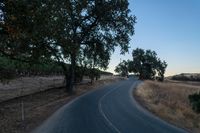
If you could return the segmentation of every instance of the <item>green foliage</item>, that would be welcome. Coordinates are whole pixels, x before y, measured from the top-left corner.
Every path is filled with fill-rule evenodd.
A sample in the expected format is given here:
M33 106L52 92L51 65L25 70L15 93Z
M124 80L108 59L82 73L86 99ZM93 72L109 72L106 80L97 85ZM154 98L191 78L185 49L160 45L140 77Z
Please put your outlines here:
M139 75L140 79L156 79L156 77L159 81L163 81L164 79L164 75L167 65L168 64L164 61L161 61L157 56L157 55L155 51L147 50L146 51L142 49L138 48L132 51L133 60L131 61L129 61L129 68L128 66L129 72L133 72Z
M8 83L8 82L16 77L15 72L14 70L9 70L11 69L2 68L0 65L0 82L4 83Z
M91 80L91 84L94 80L95 78L97 81L100 77L100 71L97 69L89 69L88 74L88 75Z
M129 61L126 61L124 60L118 64L115 69L115 72L120 74L120 75L125 77L126 76L128 75L129 63Z
M200 113L200 93L196 93L188 96L190 102L192 106L192 108L195 112Z
M88 68L107 68L111 54L117 45L121 47L121 53L127 52L129 47L128 45L130 38L134 33L135 16L130 15L130 11L128 8L128 0L118 1L111 1L71 0L38 0L34 1L26 0L8 0L4 1L5 7L5 22L0 24L0 28L2 29L0 41L0 53L13 59L21 60L21 61L33 63L42 63L43 60L54 60L61 66L66 75L68 75L68 89L73 89L73 82L75 78L76 66L77 66L79 57L84 57L83 60L89 60L92 67ZM69 71L66 67L66 61L70 64Z
M33 76L38 75L42 76L47 75L51 75L62 74L63 72L62 68L55 63L55 62L51 60L45 61L45 60L40 62L44 62L40 64L31 64L24 62L23 62L16 60L12 60L9 58L4 56L0 56L0 78L3 79L10 79L22 76L28 76L32 75Z
M42 58L46 57L50 58L49 50L45 49L43 45L44 41L44 37L43 35L49 30L45 30L46 19L44 19L43 14L49 12L42 5L42 1L38 1L16 0L10 0L8 1L4 1L5 9L5 19L3 23L1 23L1 27L4 31L5 32L1 33L0 44L1 50L0 48L0 53L13 59L17 59L26 62L37 62Z
M9 59L10 58L0 56L0 81L3 82L8 82L13 79L18 77L25 76L42 76L59 75L63 75L64 71L63 70L57 63L52 60L44 61L40 61L44 63L38 64L29 64L27 63ZM92 69L85 68L81 66L76 66L75 77L74 81L76 82L80 82L83 80L83 76L87 76L92 77L93 75L93 78L99 79L101 74L108 75L113 73L104 72L97 69L92 70ZM67 63L65 68L69 68L69 66ZM68 70L70 69L66 69Z

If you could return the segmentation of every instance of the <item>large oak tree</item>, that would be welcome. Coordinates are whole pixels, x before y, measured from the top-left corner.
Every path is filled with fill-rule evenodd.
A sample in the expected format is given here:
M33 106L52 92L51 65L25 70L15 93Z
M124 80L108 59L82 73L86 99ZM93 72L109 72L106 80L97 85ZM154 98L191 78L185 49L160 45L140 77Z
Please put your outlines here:
M68 81L66 85L68 91L73 92L73 84L75 76L75 71L78 59L80 56L84 56L88 59L92 60L93 66L106 68L110 59L111 54L117 46L121 46L121 53L128 52L130 36L134 34L135 16L130 15L129 5L128 0L58 0L36 0L32 1L28 0L9 0L4 2L5 7L4 14L4 22L0 24L1 31L0 46L0 53L6 56L23 61L30 62L38 62L44 59L51 59L56 60L59 66L60 64L65 72L65 76ZM66 63L70 64L69 70L67 70Z
M164 61L161 61L160 57L159 59L156 52L151 50L147 50L145 51L144 49L136 48L138 49L134 49L132 53L133 60L131 61L129 61L129 71L138 74L140 79L154 79L157 77L161 81L165 80L164 79L164 76L167 65L168 64Z

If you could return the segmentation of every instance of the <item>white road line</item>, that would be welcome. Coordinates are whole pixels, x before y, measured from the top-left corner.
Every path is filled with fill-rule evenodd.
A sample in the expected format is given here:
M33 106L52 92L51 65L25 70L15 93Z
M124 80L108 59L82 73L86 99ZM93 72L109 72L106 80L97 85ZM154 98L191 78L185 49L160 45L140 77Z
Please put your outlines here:
M105 114L102 109L102 100L108 95L112 92L117 89L121 86L123 85L121 85L111 90L105 94L101 97L98 103L98 108L101 114L112 128L118 133L121 133L119 129L113 124Z

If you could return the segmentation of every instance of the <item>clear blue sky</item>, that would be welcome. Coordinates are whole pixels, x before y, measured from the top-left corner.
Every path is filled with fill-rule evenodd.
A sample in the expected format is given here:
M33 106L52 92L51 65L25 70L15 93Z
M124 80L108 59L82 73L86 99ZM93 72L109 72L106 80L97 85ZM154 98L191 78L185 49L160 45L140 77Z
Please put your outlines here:
M123 60L131 59L131 54L132 50L138 47L145 49L150 49L155 50L160 58L168 63L168 67L166 73L167 76L175 74L190 72L191 73L200 73L200 0L129 0L130 4L129 8L132 10L132 14L136 15L137 19L137 23L135 26L135 35L131 38L129 54L123 55L119 55L119 49L116 50L111 59L108 71L114 72L115 67L120 61L120 57L122 61Z

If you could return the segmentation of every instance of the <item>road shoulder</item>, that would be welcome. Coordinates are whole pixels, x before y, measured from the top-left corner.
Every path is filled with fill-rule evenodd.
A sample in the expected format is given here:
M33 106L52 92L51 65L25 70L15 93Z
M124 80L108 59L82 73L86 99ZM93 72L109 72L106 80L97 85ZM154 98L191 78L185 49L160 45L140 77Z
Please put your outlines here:
M74 99L82 95L98 88L101 86L107 85L116 82L123 79L119 78L115 78L117 79L111 79L101 80L96 82L92 85L88 83L89 84L85 84L77 85L76 88L76 94L72 95L69 95L66 93L64 88L60 88L52 89L34 94L14 99L0 103L0 113L1 111L0 120L0 131L1 133L14 132L26 133L31 131L40 125L50 116L59 109L59 108L68 103ZM22 121L22 104L23 102L24 110L24 121Z

